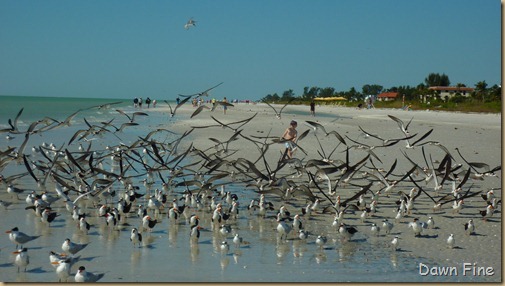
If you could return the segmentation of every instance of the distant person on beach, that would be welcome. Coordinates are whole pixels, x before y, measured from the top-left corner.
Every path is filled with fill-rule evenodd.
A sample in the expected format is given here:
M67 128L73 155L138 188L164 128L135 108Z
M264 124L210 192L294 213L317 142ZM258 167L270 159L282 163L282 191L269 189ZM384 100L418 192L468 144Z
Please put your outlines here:
M178 96L176 99L176 105L179 105L180 101L180 99Z
M226 103L228 103L228 101L226 97L224 97L222 102L226 104L223 105L223 110L225 115L226 113L227 107Z
M310 104L310 108L311 116L315 116L315 102L312 100Z
M155 108L157 103L158 102L154 99L153 101L152 99L153 107L154 108Z
M211 103L212 103L212 107L211 111L214 111L216 104L216 99L214 98L212 98Z
M293 153L296 149L297 133L296 126L297 128L297 123L295 120L291 120L290 125L285 131L280 140L284 140L285 146L287 149L287 154L290 159L293 157Z
M146 102L148 108L150 108L151 99L148 97L147 97L145 102Z
M139 98L139 103L138 101L139 108L142 108L142 104L143 100L142 98Z
M137 108L138 106L138 99L136 96L133 101L134 103L134 108Z

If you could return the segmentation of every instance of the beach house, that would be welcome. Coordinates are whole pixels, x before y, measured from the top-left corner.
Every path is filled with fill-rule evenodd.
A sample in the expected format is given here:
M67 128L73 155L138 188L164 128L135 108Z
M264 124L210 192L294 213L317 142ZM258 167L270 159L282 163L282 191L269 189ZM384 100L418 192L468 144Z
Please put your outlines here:
M398 96L398 92L384 92L380 94L377 97L379 101L391 101L395 100Z

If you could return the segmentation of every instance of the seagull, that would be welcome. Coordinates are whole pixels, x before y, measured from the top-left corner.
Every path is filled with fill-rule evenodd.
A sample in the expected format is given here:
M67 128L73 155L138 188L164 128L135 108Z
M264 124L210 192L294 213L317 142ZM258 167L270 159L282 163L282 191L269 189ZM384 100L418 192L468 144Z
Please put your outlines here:
M96 282L102 278L103 278L104 274L105 273L96 274L89 272L87 272L85 267L84 266L80 266L78 269L77 273L76 273L74 278L75 280L75 282L80 282L89 283Z
M380 227L379 226L378 227L376 223L372 223L371 230L371 231L375 236L379 236L380 231Z
M455 245L455 241L454 234L450 234L450 235L447 240L448 247L452 249L452 247L453 249Z
M391 244L392 248L396 251L398 249L399 243L399 238L400 240L399 236L395 236L391 242Z
M429 229L433 229L435 225L435 221L434 221L433 217L430 216L428 219L427 223L426 221L427 226Z
M240 246L243 242L242 236L241 238L237 232L234 236L233 240L233 244L234 243L236 248L240 248Z
M191 27L195 27L196 25L196 21L191 17L184 26L185 30L187 30Z

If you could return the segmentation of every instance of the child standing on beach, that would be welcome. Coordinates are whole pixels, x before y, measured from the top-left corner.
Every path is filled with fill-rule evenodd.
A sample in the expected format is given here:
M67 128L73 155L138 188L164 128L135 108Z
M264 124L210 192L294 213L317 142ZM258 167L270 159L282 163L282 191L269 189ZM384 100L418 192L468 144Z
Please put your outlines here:
M290 121L290 125L285 131L281 139L285 141L285 147L288 149L287 154L290 159L293 157L293 153L296 147L297 136L297 132L296 128L298 123L294 120Z

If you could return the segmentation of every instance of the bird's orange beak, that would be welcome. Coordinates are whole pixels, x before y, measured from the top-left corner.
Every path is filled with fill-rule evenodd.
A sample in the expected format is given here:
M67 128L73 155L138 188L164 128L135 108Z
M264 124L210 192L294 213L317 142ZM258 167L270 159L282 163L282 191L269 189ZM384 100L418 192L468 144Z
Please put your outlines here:
M56 265L57 265L61 264L57 261L53 262L50 263Z
M11 230L7 230L9 231L6 231L6 233L11 233Z
M12 254L20 254L22 252L18 251L14 251L16 252L12 252Z

